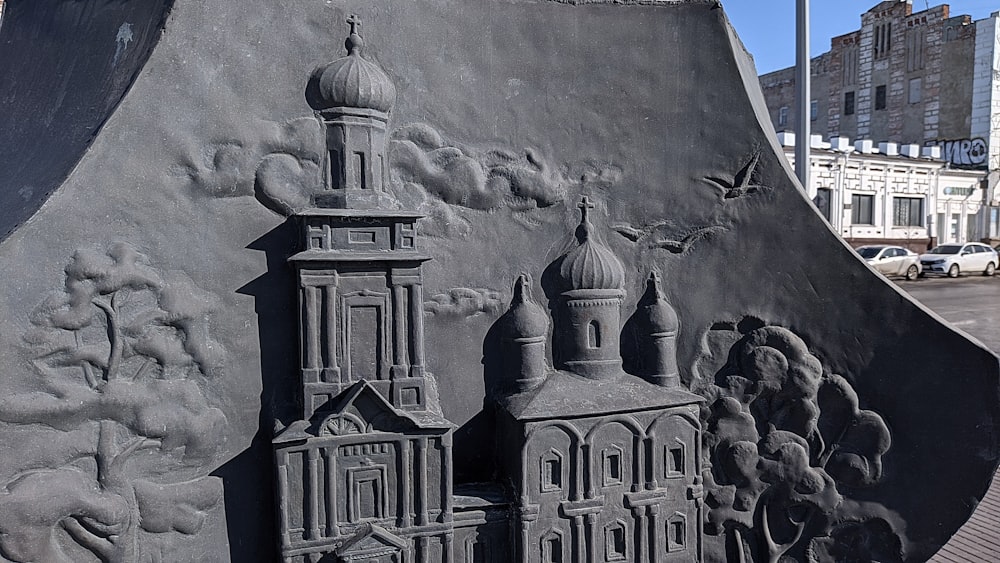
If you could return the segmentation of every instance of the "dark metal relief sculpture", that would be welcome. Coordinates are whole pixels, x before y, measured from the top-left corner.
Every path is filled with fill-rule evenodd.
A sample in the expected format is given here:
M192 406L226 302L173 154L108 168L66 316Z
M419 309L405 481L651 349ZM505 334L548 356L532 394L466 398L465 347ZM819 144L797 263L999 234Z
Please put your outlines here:
M778 561L787 554L797 560L902 561L901 542L897 535L904 529L884 506L850 499L858 490L875 485L883 476L882 458L892 443L887 425L876 412L860 409L858 395L843 376L827 373L798 336L781 327L761 326L741 335L736 326L719 325L705 341L717 343L739 338L728 351L715 350L729 359L700 392L712 402L706 409L706 448L711 467L706 480L708 516L706 527L709 534L726 536L727 561Z
M341 561L642 561L703 560L703 533L724 538L708 552L711 559L778 562L784 555L820 561L837 553L862 560L875 548L889 558L902 556L891 515L879 506L850 501L842 495L880 480L882 457L890 445L889 431L879 415L859 408L857 395L843 377L827 373L798 337L783 328L762 326L735 341L713 383L696 386L697 395L682 388L675 348L680 322L661 292L658 272L649 273L646 292L620 334L627 272L589 219L595 205L584 196L575 244L540 275L552 315L533 300L531 275L514 280L510 308L497 322L501 334L500 377L486 398L497 419L496 484L455 490L451 476L453 426L440 416L425 367L423 313L472 315L495 309L496 291L455 289L423 304L421 264L432 258L419 253L415 225L420 215L402 210L387 187L386 126L397 91L385 72L362 56L363 41L352 16L347 56L316 70L309 93L325 130L324 181L315 191L296 189L302 204L281 203L299 219L302 251L289 259L299 276L302 417L274 438L282 552L286 562L318 562L331 552ZM504 177L513 193L528 197L540 195L497 167L483 177L479 163L446 146L434 130L411 128L404 141L395 141L395 164L444 201L479 209L497 206L486 183ZM731 184L711 177L730 199L771 189L751 183L761 154L756 151ZM699 239L727 228L713 225L693 232L674 249L659 239L650 245L680 253ZM618 224L616 232L637 243L669 222L641 229ZM844 538L856 529L879 539L878 546ZM554 370L546 358L550 335ZM455 178L468 178L469 186L456 185Z
M928 559L968 517L1000 461L998 358L951 329L866 268L803 197L764 129L753 68L715 0L604 2L417 0L183 0L161 24L115 21L106 37L125 65L146 29L167 30L118 109L63 186L0 245L5 272L0 311L0 563L618 563L916 562Z
M314 106L323 122L327 144L322 189L310 194L294 212L300 226L302 251L290 258L299 282L301 417L274 437L281 554L286 562L317 562L325 555L335 553L336 560L389 562L443 560L452 548L452 424L442 417L435 396L429 394L424 347L424 306L421 267L430 257L418 253L415 224L420 214L400 210L387 189L386 122L396 96L394 85L380 68L362 57L363 43L352 16L347 56L316 70L310 85L315 87Z
M574 247L550 265L543 275L555 321L552 354L557 370L547 366L548 312L533 301L527 274L515 280L510 310L497 321L502 333L502 380L487 399L497 417L496 484L453 490L452 425L440 416L425 370L421 264L431 258L419 253L414 224L420 215L400 210L386 188L385 129L396 91L382 70L361 56L363 43L352 16L347 56L317 70L313 78L315 106L325 126L328 151L324 189L309 195L309 207L296 210L303 250L290 258L299 279L302 416L274 437L281 549L285 562L325 562L332 553L338 561L543 562L596 560L681 561L701 558L702 491L700 397L681 389L676 358L677 317L660 292L657 273L650 274L647 293L629 323L634 329L624 337L620 332L626 273L622 264L602 241L589 217L594 204L584 197ZM453 290L430 301L432 314L464 297L472 298L474 311L483 310L482 294L473 290ZM620 340L628 342L637 376L624 372Z
M0 421L20 425L44 425L53 435L46 456L48 467L28 468L0 490L0 553L17 562L80 562L82 549L109 563L129 563L158 560L161 534L195 535L202 526L205 512L221 500L218 480L203 477L178 483L171 474L213 460L226 419L204 394L198 380L221 376L225 351L212 338L208 321L217 298L198 289L184 274L160 273L138 249L119 241L104 251L81 248L65 268L65 288L52 294L34 310L25 340L35 354L32 366L41 382L40 390L27 396L9 396L0 400ZM61 536L72 540L75 546L61 541Z

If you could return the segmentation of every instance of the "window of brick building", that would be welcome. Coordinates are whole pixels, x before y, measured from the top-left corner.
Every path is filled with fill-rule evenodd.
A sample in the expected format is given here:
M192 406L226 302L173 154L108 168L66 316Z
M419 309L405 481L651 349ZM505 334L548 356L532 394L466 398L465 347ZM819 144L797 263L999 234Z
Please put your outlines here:
M882 110L886 108L886 85L881 85L876 87L875 96L875 110Z
M788 117L789 109L787 106L783 106L779 109L778 118L778 126L786 126L788 123Z
M891 39L892 27L891 22L887 22L875 26L873 32L873 52L874 58L879 59L883 58L888 55L891 48Z
M855 112L855 92L851 91L844 94L844 115L853 115Z
M906 62L907 72L921 71L924 67L924 54L923 50L925 41L925 31L921 28L916 28L907 31L906 40Z
M919 103L921 101L922 83L922 79L918 77L919 78L914 78L909 81L908 96L908 102L911 104Z
M813 121L817 120L819 113L818 100L811 100L810 107L810 119Z
M857 47L846 49L842 54L842 58L843 86L851 86L857 84L858 66L859 53Z

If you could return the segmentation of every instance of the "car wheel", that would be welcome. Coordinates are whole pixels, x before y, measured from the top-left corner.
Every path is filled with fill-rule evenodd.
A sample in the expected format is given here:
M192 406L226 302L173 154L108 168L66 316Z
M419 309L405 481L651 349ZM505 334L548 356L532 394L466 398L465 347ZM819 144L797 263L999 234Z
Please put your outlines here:
M952 264L948 270L947 275L951 278L958 278L960 271L958 264Z
M983 273L984 276L992 276L995 274L996 270L994 263L990 262L987 266Z
M905 275L905 279L909 281L913 281L917 278L919 274L919 268L915 265L910 265L906 271Z

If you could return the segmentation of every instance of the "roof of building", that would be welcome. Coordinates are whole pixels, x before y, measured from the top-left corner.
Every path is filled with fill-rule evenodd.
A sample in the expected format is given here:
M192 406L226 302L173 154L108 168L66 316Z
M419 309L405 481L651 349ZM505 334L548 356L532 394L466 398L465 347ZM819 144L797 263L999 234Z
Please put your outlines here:
M420 430L441 431L455 428L454 424L431 411L404 411L396 408L365 380L360 380L338 397L332 408L318 410L311 420L294 422L276 434L273 443L285 443L303 440L320 435L363 434L373 432L402 432L410 430ZM334 427L330 427L332 420L341 423Z
M336 549L336 553L342 556L348 553L366 555L373 558L388 553L397 552L408 548L407 541L393 534L381 527L370 523L366 523L358 529L354 536L348 539Z
M697 403L704 401L701 397L681 388L671 388L656 385L622 371L619 377L599 380L587 378L562 370L552 370L540 385L524 392L500 399L500 406L518 420L536 420L573 418L650 410Z

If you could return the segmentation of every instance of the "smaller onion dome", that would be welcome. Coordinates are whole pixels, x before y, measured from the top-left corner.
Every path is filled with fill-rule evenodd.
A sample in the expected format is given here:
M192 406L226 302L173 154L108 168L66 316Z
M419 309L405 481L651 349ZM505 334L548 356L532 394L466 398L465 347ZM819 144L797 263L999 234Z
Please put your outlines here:
M564 291L579 290L623 290L625 285L625 272L624 267L617 257L599 241L593 232L594 228L589 219L588 211L596 206L585 196L579 206L581 210L581 222L575 231L579 245L564 255L559 271L559 275Z
M353 15L347 20L351 28L350 34L345 43L348 52L347 56L317 68L311 76L316 88L317 98L314 107L319 110L343 107L373 110L388 113L394 105L396 97L396 88L383 69L361 56L365 42L356 30L360 20Z
M651 334L675 333L679 327L678 317L674 309L666 300L661 292L659 275L654 270L647 281L647 287L637 306L639 313Z
M548 331L549 319L545 310L532 300L530 280L526 274L521 274L515 281L513 288L513 294L510 306L507 313L504 328L504 336L508 339L531 339L545 337Z

